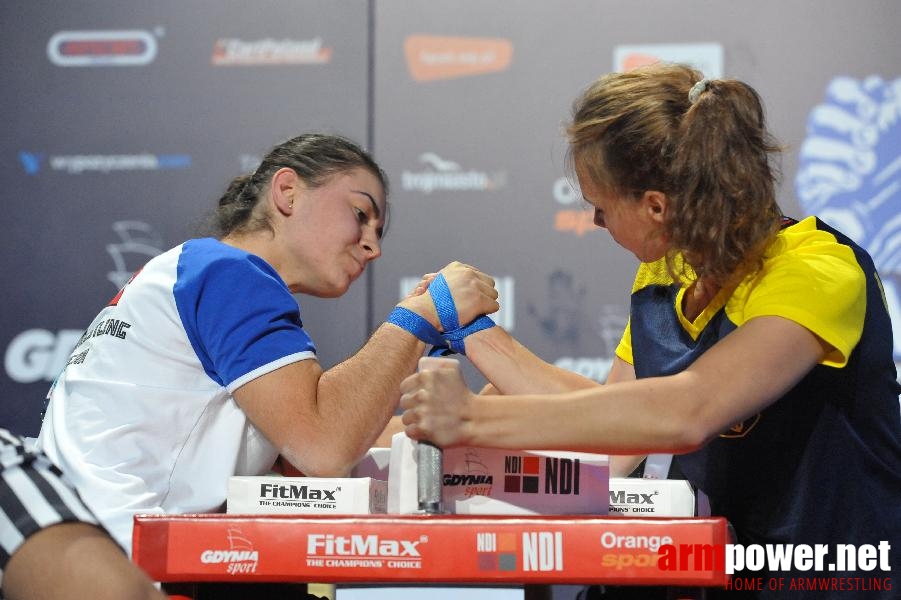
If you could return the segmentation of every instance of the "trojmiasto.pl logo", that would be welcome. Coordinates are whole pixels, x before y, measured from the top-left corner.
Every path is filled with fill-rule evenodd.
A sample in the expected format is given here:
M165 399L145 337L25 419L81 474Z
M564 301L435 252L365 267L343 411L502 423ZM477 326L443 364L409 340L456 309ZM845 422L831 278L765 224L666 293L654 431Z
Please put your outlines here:
M437 191L474 192L482 192L495 191L506 186L508 174L504 171L490 172L474 169L464 169L460 164L442 157L433 152L424 152L419 157L419 162L425 164L425 169L416 171L404 170L401 174L401 186L403 190L422 193L427 195Z

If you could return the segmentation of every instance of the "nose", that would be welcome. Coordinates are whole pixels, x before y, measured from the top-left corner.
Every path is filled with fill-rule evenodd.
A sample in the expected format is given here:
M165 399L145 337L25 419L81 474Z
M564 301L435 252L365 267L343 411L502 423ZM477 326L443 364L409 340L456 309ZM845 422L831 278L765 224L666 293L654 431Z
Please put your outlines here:
M380 242L376 236L368 236L361 239L361 244L365 252L366 258L369 262L380 257L382 253L381 250Z

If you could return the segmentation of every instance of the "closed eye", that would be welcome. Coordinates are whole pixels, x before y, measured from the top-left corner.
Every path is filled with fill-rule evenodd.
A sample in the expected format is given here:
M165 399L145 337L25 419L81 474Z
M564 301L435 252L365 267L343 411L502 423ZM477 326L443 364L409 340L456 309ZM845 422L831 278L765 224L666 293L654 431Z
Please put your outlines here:
M354 192L363 195L368 199L371 206L373 215L372 220L377 222L382 216L381 211L373 196L367 192L360 190L351 190ZM368 223L370 218L369 215L364 212L362 217L358 213L358 218L362 224ZM383 226L376 227L376 234L379 240L381 239L383 234ZM360 209L355 208L355 210L360 211Z
M354 209L357 219L361 226L367 226L370 222L377 221L377 217L373 218L365 211L354 206ZM380 226L375 228L376 235L379 240L382 238L383 232L383 227Z

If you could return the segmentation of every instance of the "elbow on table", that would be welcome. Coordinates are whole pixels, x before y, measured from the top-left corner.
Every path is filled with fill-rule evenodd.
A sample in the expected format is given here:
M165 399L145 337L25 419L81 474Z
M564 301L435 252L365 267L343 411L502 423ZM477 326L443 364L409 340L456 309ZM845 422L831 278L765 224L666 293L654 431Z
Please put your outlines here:
M679 455L697 451L716 438L723 430L721 424L724 420L720 403L715 401L716 395L691 372L684 372L669 379L676 385L669 394L671 401L667 403L664 412L657 421L663 429L661 435L670 441L671 446L670 451ZM697 390L707 390L700 394Z
M687 454L698 450L717 437L721 432L711 425L710 420L705 420L702 415L690 414L684 414L668 421L668 431L663 435L670 440L670 451L677 454Z
M329 478L348 477L360 457L352 456L338 448L322 448L315 452L296 452L289 449L284 450L283 454L291 464L301 471L305 476Z

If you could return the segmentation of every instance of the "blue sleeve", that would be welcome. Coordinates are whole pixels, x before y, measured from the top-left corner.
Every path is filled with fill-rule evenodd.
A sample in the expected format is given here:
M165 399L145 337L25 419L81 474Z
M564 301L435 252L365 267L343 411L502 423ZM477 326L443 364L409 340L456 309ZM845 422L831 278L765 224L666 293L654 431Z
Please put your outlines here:
M173 291L178 312L189 340L207 375L231 391L252 378L257 370L263 373L299 359L314 357L315 345L302 327L299 307L285 284L271 266L260 258L212 240L196 240L185 244L178 266L177 280Z

